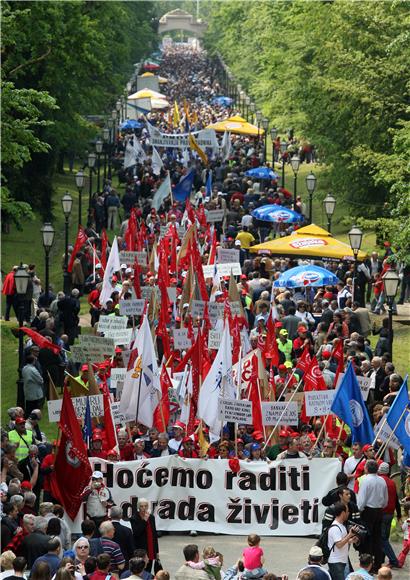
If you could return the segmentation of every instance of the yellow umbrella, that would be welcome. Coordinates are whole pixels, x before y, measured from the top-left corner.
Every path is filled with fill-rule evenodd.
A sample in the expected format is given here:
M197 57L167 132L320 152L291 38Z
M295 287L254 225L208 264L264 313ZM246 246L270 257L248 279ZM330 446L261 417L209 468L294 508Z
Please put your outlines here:
M141 77L151 77L155 76L154 73L150 72L146 72L142 74Z
M248 135L253 136L257 136L264 133L263 129L258 129L258 127L247 122L246 120L239 116L234 116L225 120L209 125L206 129L213 129L218 132L223 132L227 131L231 133L238 134Z
M128 100L132 100L144 98L166 99L166 96L150 89L145 88L129 96L128 95Z
M253 246L250 249L251 252L258 253L278 254L284 256L294 256L316 258L332 258L341 260L346 259L351 260L355 257L350 246L336 239L327 231L313 224L301 228L288 236ZM358 256L358 260L364 260L368 254L359 250Z
M164 77L160 76L158 78L160 84L163 84L168 83L168 79Z

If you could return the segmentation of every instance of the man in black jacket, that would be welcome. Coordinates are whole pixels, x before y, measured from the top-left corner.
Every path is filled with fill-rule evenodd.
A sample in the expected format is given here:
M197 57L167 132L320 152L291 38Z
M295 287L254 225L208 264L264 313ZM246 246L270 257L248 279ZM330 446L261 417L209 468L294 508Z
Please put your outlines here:
M119 545L125 559L125 567L128 567L129 560L133 557L135 547L133 534L131 528L124 525L120 523L122 516L122 509L118 506L113 506L110 510L110 517L115 530L113 541Z

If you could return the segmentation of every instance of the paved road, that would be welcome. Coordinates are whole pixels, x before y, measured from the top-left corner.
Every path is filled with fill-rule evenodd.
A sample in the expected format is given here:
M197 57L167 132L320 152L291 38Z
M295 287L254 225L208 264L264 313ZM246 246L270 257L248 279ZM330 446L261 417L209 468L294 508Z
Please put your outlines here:
M201 550L206 546L212 545L224 555L224 570L237 561L246 545L246 537L242 536L214 535L208 535L200 534L196 537L191 537L187 534L172 534L160 538L160 550L162 566L169 571L172 578L183 561L182 548L189 543L196 543ZM263 537L260 546L264 549L267 569L278 575L287 574L290 580L295 580L298 571L304 566L310 547L317 541L313 538L297 537ZM408 558L404 569L398 570L393 570L393 580L409 580L410 574L410 559ZM357 553L351 549L353 566L358 564ZM398 550L399 544L393 544L394 548Z

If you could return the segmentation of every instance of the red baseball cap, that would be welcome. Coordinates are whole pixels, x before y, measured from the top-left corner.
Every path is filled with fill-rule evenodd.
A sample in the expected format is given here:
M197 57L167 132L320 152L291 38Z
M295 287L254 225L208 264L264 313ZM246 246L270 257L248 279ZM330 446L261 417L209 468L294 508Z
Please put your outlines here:
M275 328L282 328L283 326L282 322L275 322Z
M88 365L89 364L83 364L81 367L81 372L86 371L88 371L89 370Z
M26 422L26 420L22 417L17 417L15 420L15 424L17 425L21 424L25 424Z
M28 481L22 481L21 486L22 489L32 490L32 484Z
M327 350L326 350L322 352L322 358L327 359L331 358L331 352Z
M298 332L307 332L307 328L304 326L302 325L298 327Z
M262 432L260 431L256 431L252 434L252 438L256 441L264 440L264 436Z
M288 433L286 429L282 429L279 433L279 437L288 437Z
M92 437L93 441L102 440L102 437L100 433L94 433Z
M363 446L362 451L365 452L374 447L370 444L367 444Z
M183 430L187 429L186 428L185 424L184 423L180 421L176 421L174 425L174 428L179 428Z
M286 371L286 366L283 364L281 364L278 366L278 370L281 371Z

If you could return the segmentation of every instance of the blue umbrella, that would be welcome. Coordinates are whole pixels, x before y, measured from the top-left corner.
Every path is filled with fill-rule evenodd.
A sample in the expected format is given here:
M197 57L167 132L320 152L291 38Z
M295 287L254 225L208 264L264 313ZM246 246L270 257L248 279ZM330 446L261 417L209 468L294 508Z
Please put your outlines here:
M266 221L276 223L296 223L303 220L303 216L295 211L289 209L278 205L271 204L262 206L252 211L251 215L255 218L262 221Z
M140 129L145 125L141 122L134 119L128 119L120 125L120 130Z
M223 96L217 96L212 99L212 104L226 107L230 107L232 105L233 101L233 99L229 97Z
M247 171L246 170L245 175L255 179L270 180L277 179L278 175L271 169L267 167L262 166Z
M305 266L298 266L282 273L278 279L274 281L273 286L275 287L290 288L299 288L307 286L314 287L319 287L327 285L336 285L340 280L331 272L325 268L313 265L307 265Z

